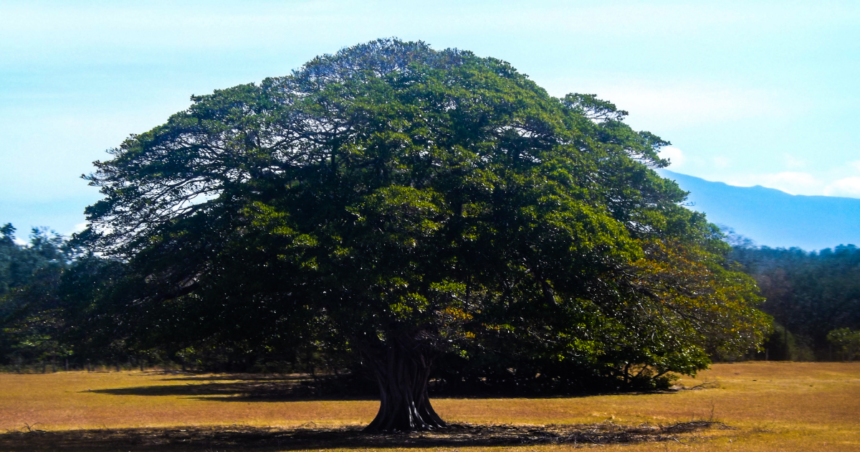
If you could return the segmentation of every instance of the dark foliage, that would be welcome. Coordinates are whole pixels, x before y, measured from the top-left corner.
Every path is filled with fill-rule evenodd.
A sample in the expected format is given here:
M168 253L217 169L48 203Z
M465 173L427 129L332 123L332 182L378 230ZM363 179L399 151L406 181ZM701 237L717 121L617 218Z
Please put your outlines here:
M58 295L58 288L62 274L69 265L71 252L60 236L45 229L32 229L29 245L20 245L15 242L15 228L9 223L0 228L0 364L19 366L26 363L51 361L55 365L58 358L63 359L71 350L58 340L65 328L62 303Z
M827 336L831 331L845 328L860 330L860 249L853 245L845 245L816 252L808 252L797 248L779 249L752 246L748 243L744 246L735 246L730 258L743 265L745 271L755 278L766 302L761 305L762 310L773 316L774 320L780 325L766 344L771 359L812 359L825 360L838 359Z

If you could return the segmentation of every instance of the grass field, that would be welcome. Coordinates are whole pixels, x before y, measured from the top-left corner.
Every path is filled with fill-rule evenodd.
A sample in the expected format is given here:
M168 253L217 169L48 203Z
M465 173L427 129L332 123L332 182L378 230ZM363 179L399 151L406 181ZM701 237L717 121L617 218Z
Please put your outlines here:
M463 424L500 425L565 425L568 433L575 430L612 431L620 426L665 425L691 421L714 420L731 427L676 434L671 441L602 445L601 449L626 451L655 450L709 451L716 450L860 450L860 363L755 363L719 364L695 378L684 378L678 383L687 389L665 394L611 395L571 398L527 399L434 399L434 406L447 421ZM0 374L0 450L63 448L56 438L77 432L75 450L98 449L99 431L116 435L120 432L235 432L248 436L302 427L304 432L321 432L311 449L421 448L421 435L393 438L378 438L371 444L346 438L339 442L325 442L325 435L337 435L337 429L353 431L371 420L379 403L368 400L286 400L273 397L280 385L290 384L289 377L271 377L169 374L158 372L73 372L35 375ZM595 445L552 444L511 447L515 449L557 450ZM193 436L185 446L156 447L143 445L128 450L187 450L195 447ZM466 441L455 448L461 450L497 449L492 443L476 441L472 446ZM431 443L430 450L452 450L443 443ZM295 445L281 448L269 444L264 450L296 450Z

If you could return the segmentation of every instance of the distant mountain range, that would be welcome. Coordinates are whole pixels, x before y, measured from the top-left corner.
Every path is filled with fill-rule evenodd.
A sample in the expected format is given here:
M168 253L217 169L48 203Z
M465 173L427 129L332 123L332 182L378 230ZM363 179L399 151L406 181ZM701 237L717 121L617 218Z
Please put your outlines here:
M774 189L759 186L751 187L739 187L664 170L658 170L662 176L676 181L683 190L690 192L688 199L689 208L706 214L710 222L733 229L737 233L753 240L756 244L772 247L797 247L807 250L817 250L834 247L841 244L854 244L860 246L860 199L822 196L809 196L793 195Z

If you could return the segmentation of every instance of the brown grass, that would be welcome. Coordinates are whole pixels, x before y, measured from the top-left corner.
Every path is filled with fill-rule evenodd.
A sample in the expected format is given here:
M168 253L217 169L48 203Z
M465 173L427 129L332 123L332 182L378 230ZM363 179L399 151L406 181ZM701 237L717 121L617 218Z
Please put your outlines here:
M694 420L715 420L731 426L733 430L713 429L674 436L679 440L604 446L612 450L720 450L739 447L744 450L860 450L860 363L758 363L718 364L695 379L685 378L678 383L687 389L668 394L614 395L573 398L527 399L436 399L434 404L445 420L463 424L536 426L552 424L604 430L610 426L667 425ZM161 432L246 430L250 434L283 435L283 429L313 428L333 438L353 431L371 420L379 403L363 400L286 401L271 397L280 386L290 385L290 379L246 379L242 376L188 376L149 372L92 373L72 372L40 375L0 374L0 431L25 432L29 429L50 432L76 431L80 442L94 430L157 429ZM511 441L485 440L431 443L401 439L384 441L386 448L413 448L421 444L432 448L483 449L501 445L512 446ZM379 448L380 444L349 440L346 444L334 442L313 445L336 449ZM0 438L0 448L24 447L10 432ZM528 449L570 448L574 445L540 445L519 440ZM264 441L267 450L282 450Z

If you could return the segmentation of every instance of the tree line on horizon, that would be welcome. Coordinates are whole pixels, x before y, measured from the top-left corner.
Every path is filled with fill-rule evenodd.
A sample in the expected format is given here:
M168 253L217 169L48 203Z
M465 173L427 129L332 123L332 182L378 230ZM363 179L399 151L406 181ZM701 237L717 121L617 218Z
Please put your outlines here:
M757 355L757 359L808 361L828 361L851 360L860 355L860 250L854 245L842 245L817 251L806 251L799 248L773 248L743 242L734 244L730 258L741 265L744 271L755 279L765 302L759 307L774 318L774 330L764 344L764 350Z

